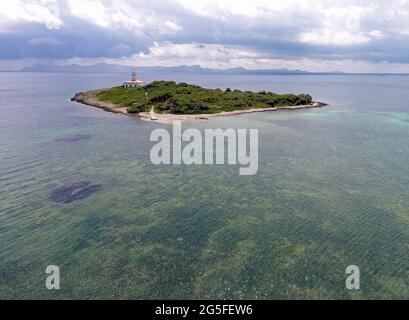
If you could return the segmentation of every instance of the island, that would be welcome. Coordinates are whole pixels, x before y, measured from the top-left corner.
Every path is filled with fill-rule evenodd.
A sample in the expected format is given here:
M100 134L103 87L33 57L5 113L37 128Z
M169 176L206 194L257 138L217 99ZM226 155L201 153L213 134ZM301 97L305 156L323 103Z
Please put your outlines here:
M277 94L272 92L262 91L257 92L226 89L210 89L182 82L178 83L174 81L154 81L150 83L136 86L121 86L76 93L72 100L80 103L97 107L110 112L120 113L138 117L144 120L162 123L170 123L176 120L206 120L212 117L227 116L256 112L313 108L325 106L327 104L320 102L314 102L310 94Z

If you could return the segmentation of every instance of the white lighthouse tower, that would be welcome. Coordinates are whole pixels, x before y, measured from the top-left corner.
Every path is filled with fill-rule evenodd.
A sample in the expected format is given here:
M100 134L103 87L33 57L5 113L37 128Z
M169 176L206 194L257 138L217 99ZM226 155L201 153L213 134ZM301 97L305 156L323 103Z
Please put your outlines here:
M135 67L134 69L133 67L132 72L131 81L135 82L137 79L137 75Z
M123 82L123 86L127 88L134 87L141 87L145 85L145 82L141 80L137 79L137 75L136 70L137 69L133 68L132 67L131 80Z

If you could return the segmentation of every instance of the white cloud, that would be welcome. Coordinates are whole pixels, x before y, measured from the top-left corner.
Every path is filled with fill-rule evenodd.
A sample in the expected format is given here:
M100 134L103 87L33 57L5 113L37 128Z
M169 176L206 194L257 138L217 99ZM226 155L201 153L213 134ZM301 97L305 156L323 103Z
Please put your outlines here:
M103 28L112 28L121 29L126 32L130 31L131 35L144 36L147 34L161 34L159 35L173 34L184 29L177 23L175 18L163 14L159 14L141 5L132 5L127 1L118 0L109 4L105 4L100 0L68 0L69 9L71 14Z
M304 8L310 5L308 0L301 1L297 0L288 0L284 1L280 0L233 0L235 1L227 0L212 0L202 1L178 0L183 6L199 15L223 18L230 15L237 15L249 17L256 17L268 14L273 12L278 13L291 10Z
M177 32L182 30L182 27L173 21L168 20L168 21L165 22L164 25L166 32L170 31L172 33Z
M306 43L322 45L335 45L339 46L354 45L360 44L367 43L372 39L368 34L362 33L330 29L322 29L313 31L301 33L300 36L300 40Z
M301 42L322 45L329 45L346 46L364 44L369 42L373 39L379 39L383 34L377 30L364 30L362 27L361 21L365 16L373 13L374 9L373 5L363 6L359 6L353 5L341 7L325 7L321 5L316 7L316 15L319 19L320 24L316 27L300 33L299 38Z
M84 19L93 23L101 27L109 27L110 23L106 13L105 8L101 1L97 0L68 0L68 6L71 14L77 17Z
M7 23L30 22L42 23L49 29L59 29L63 22L60 17L60 14L58 4L55 0L44 0L32 1L15 0L11 1L0 1L0 24L4 27Z
M129 58L128 62L138 61L139 63L147 65L171 65L175 66L188 64L193 65L199 64L207 67L222 68L226 68L230 66L234 60L239 60L242 58L254 58L258 55L256 52L243 47L219 45L215 44L204 44L192 43L176 44L168 42L162 43L155 42L153 46L149 48L149 52L147 54L143 53L136 54Z

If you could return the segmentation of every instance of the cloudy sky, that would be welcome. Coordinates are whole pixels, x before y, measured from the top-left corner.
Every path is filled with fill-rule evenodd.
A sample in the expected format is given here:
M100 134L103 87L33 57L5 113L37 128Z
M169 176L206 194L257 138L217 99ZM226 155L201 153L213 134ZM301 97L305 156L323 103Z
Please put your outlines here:
M242 67L251 69L278 68L300 69L310 71L387 72L409 72L409 0L381 0L375 1L353 0L176 0L8 0L0 2L0 70L15 69L38 62L61 64L77 63L86 64L101 62L124 64L173 66L180 65L198 65L217 68Z

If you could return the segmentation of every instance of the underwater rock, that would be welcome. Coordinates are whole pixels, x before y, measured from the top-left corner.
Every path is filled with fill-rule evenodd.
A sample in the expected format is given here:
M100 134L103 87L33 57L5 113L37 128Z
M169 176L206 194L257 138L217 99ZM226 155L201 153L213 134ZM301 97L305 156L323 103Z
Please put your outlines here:
M93 184L87 181L81 181L73 184L57 188L52 192L51 196L51 200L55 202L69 203L70 202L88 197L100 189L101 185Z
M74 142L82 140L88 139L92 136L88 134L73 134L75 135L71 135L59 138L56 139L57 142Z

